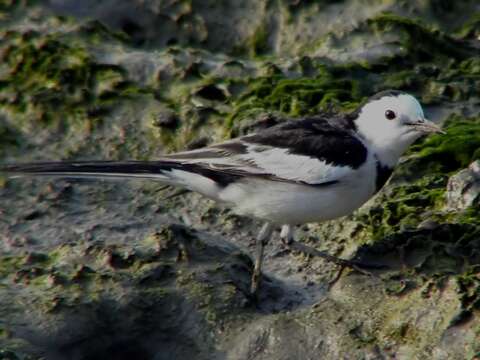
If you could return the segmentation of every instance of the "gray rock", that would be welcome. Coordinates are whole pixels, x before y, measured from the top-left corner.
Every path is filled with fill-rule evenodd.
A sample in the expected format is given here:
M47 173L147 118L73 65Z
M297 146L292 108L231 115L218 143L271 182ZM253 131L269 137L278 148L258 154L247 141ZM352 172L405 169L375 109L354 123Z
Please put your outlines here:
M446 195L448 208L452 210L464 210L480 200L480 160L477 160L470 164L468 168L460 171L451 177L448 182Z
M344 258L389 266L370 275L345 270L338 276L338 266L285 249L276 236L265 248L264 281L258 303L252 302L247 293L252 264L253 238L259 223L232 213L193 193L174 197L158 183L144 181L112 182L63 179L0 179L0 358L92 359L266 359L472 359L479 356L480 252L480 222L468 213L444 211L446 172L415 165L413 179L404 180L410 173L400 167L390 185L360 211L347 218L300 227L296 240ZM0 163L60 159L154 159L166 152L201 146L275 125L277 116L307 115L337 101L349 108L376 89L386 86L410 91L443 105L427 112L430 118L443 119L449 113L478 115L478 70L476 51L469 60L444 66L444 58L460 51L439 45L480 7L475 1L453 3L425 0L414 3L377 0L299 1L111 0L99 1L46 0L1 3L0 12L5 17L1 67ZM452 201L459 209L470 203L477 170L469 169L452 177ZM426 165L437 165L450 158L442 154ZM354 66L336 67L334 74L330 66L352 61ZM428 29L409 20L424 19ZM468 104L457 102L463 96L472 98ZM464 31L477 33L473 25Z

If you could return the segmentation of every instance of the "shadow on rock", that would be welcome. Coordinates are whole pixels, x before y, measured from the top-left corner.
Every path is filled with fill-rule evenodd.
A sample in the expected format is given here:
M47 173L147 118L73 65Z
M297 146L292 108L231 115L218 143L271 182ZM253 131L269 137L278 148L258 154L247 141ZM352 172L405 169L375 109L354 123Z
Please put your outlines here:
M13 338L22 339L25 353L44 356L50 359L76 359L81 360L108 359L222 359L224 354L216 347L219 335L229 331L263 313L272 311L268 304L276 302L282 291L275 281L268 278L262 291L263 303L261 310L254 305L248 295L252 266L251 259L230 244L179 225L169 225L145 239L139 246L122 248L100 245L65 245L46 255L18 259L13 270L14 274L8 277L13 295L6 305L22 304L16 312L4 316L3 320Z

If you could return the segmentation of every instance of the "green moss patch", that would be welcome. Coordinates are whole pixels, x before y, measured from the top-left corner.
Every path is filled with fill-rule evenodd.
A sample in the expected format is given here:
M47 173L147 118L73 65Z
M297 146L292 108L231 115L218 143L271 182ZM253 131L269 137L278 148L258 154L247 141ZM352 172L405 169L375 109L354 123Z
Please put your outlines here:
M16 115L17 119L47 126L58 126L62 123L65 127L71 122L97 118L110 108L116 100L125 99L139 91L127 79L125 71L116 65L99 64L94 61L84 47L68 45L67 40L55 35L45 35L32 31L21 33L13 31L8 31L3 34L1 58L4 70L0 79L0 106Z
M443 127L447 134L445 135L433 135L426 138L425 140L411 148L412 159L399 170L399 175L408 175L408 177L418 176L435 173L450 174L455 171L465 168L473 161L480 158L480 122L480 118L476 118L466 119L458 115L451 115L445 122Z
M264 62L266 75L245 80L246 90L240 95L231 99L234 108L229 120L237 121L266 112L278 112L291 116L306 115L333 108L337 110L350 110L357 106L365 96L381 90L393 88L410 92L418 96L424 104L435 104L448 100L455 101L466 100L479 95L476 90L480 84L479 66L477 52L468 42L454 38L417 20L410 19L389 13L384 13L367 21L367 28L358 30L372 31L375 35L390 34L394 40L386 45L395 49L393 55L370 62L358 62L340 65L326 64L323 60L306 57L296 60L300 75L294 76L287 76L288 71L268 61Z
M420 96L423 103L437 103L447 99L455 101L464 100L477 95L472 84L478 84L480 80L477 74L477 51L467 42L450 36L417 20L410 19L390 13L384 13L367 21L368 26L376 35L389 34L399 37L388 44L394 49L395 55L384 58L379 61L369 64L370 69L380 75L374 85L375 90L394 88L411 92Z
M241 120L251 116L253 110L257 109L263 112L272 111L277 111L290 116L297 116L317 113L333 108L348 108L353 103L357 104L361 98L360 92L357 83L351 79L337 79L330 73L326 70L322 70L320 75L314 78L303 78L288 79L281 75L275 75L256 79L249 83L248 90L238 98L235 104L235 108L231 117L231 121Z
M400 35L399 44L404 55L412 62L426 62L438 59L438 57L442 57L446 59L464 59L470 56L474 50L466 44L424 24L421 21L399 16L392 13L384 13L380 15L368 20L367 24L377 33L385 33L392 32Z
M410 184L404 184L394 187L385 193L380 195L378 206L374 206L365 214L362 213L358 218L359 221L367 225L367 237L371 240L379 240L400 231L405 231L414 229L434 211L442 206L444 202L444 195L447 179L444 175L430 175L422 178Z

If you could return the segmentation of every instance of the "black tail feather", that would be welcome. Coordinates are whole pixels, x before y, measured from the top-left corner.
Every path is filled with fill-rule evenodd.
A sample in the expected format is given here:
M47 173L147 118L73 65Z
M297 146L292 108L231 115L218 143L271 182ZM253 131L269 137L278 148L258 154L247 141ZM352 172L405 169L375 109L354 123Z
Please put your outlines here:
M172 160L159 160L157 161L83 161L61 162L46 162L15 164L9 164L0 166L0 174L4 173L11 177L34 176L48 176L80 178L88 177L97 178L127 178L131 177L138 178L151 178L170 183L168 173L172 170L181 170L187 172L195 173L208 178L214 181L221 186L226 186L243 175L237 173L218 169L211 169L205 164L188 163ZM177 184L174 180L172 184Z
M126 177L132 176L139 177L149 177L161 175L162 171L170 170L174 168L178 168L180 164L174 162L164 161L73 161L71 162L46 162L15 164L9 164L0 166L0 173L5 173L9 175L36 175L67 176L103 176Z

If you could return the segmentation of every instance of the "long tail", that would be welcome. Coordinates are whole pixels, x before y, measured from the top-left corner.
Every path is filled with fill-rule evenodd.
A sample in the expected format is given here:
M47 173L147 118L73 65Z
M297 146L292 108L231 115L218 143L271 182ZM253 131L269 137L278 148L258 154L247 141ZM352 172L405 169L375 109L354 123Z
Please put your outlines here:
M171 159L167 160L149 161L82 161L60 162L47 162L15 164L0 166L0 174L4 173L10 178L30 176L49 176L69 178L136 178L153 179L168 185L179 186L202 194L213 199L217 199L219 190L238 177L238 175L226 173L221 170L212 169L201 164L188 163Z
M35 163L13 164L0 166L0 173L4 173L11 177L32 176L80 177L125 178L131 177L140 178L149 178L168 179L165 173L175 169L181 169L182 165L176 162L170 161L73 161L71 162L41 162Z

